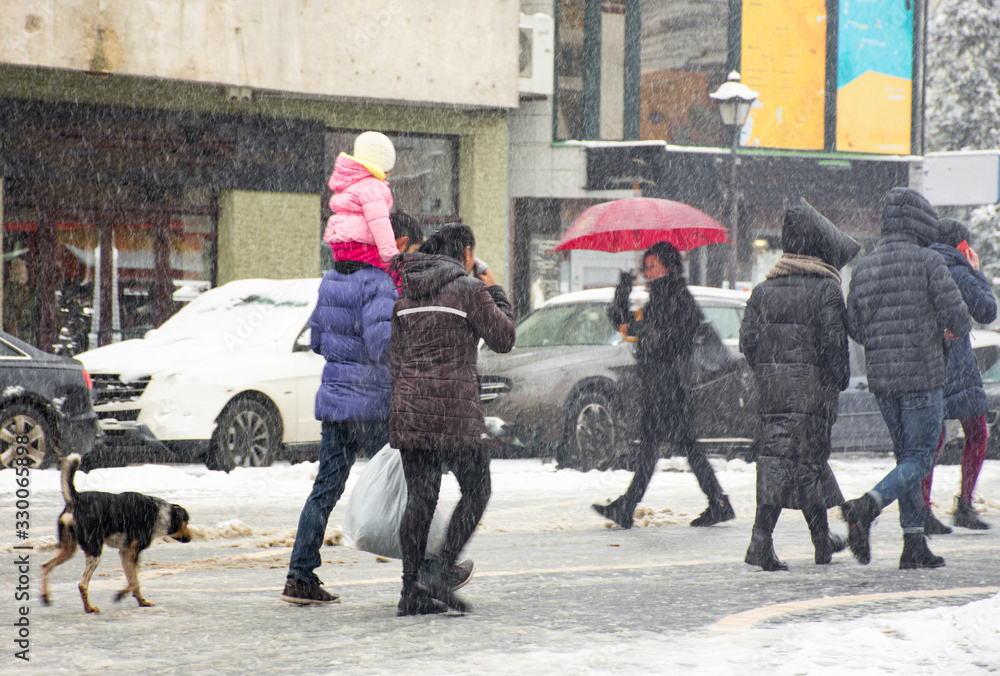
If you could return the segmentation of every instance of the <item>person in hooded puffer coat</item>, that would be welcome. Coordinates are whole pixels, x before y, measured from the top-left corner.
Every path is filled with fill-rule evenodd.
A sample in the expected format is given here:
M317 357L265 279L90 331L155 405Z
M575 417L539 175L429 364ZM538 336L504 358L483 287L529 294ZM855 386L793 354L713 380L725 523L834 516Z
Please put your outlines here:
M465 223L445 224L425 241L420 252L400 255L393 264L401 279L400 297L392 313L391 375L393 388L389 427L391 445L400 450L407 490L407 504L400 523L403 589L396 613L401 616L445 612L449 607L464 613L471 607L453 592L472 574L469 570L462 580L456 580L453 571L459 555L476 528L490 498L491 486L485 424L476 365L480 338L493 352L506 353L514 347L515 332L510 303L488 268L476 277L470 275L476 263L474 234ZM444 543L436 556L425 562L424 554L445 464L455 475L462 494L447 526Z
M846 311L839 270L857 254L861 246L837 228L804 200L786 211L782 231L782 257L751 294L740 330L740 349L753 369L759 394L760 432L760 453L756 461L756 516L745 562L771 572L788 568L774 553L772 534L782 509L800 509L810 529L816 564L830 564L833 554L846 548L846 540L829 532L827 509L841 504L844 499L828 462L830 451L830 429L836 418L839 393L847 387L850 377Z
M693 351L695 337L704 319L703 313L688 288L683 273L683 265L679 252L669 242L658 242L648 249L643 255L643 274L646 279L649 298L643 309L641 320L636 320L630 308L630 295L634 280L631 273L623 272L608 314L613 327L625 325L628 335L637 337L634 353L639 374L641 415L639 447L635 455L635 472L627 491L612 503L591 505L597 513L627 530L633 526L635 509L646 491L659 456L661 443L671 443L684 452L692 471L709 502L708 506L690 525L697 527L706 527L736 518L728 496L724 492L706 455L697 445L691 423L690 398L683 384L681 370Z
M961 464L961 484L954 517L955 526L979 530L989 529L988 525L979 518L972 504L973 493L987 451L988 429L986 418L988 403L969 336L949 342L946 349L946 382L944 390L945 420L960 420L965 436L965 441ZM997 306L989 282L979 268L978 255L967 245L972 233L965 225L955 219L945 218L939 221L939 234L936 242L930 245L931 249L939 253L944 259L972 318L981 324L989 324L997 318ZM932 511L930 496L933 478L933 468L922 483L923 498L927 509L924 524L925 534L948 534L952 530L937 520ZM943 444L943 433L934 456L935 462Z
M869 390L873 393L893 441L896 467L862 497L842 503L842 514L849 527L848 540L853 555L863 566L871 562L870 526L885 506L898 499L903 541L899 569L943 567L945 560L929 551L923 526L925 509L919 485L930 470L944 417L945 342L966 336L973 324L957 287L940 255L927 247L937 236L937 214L925 197L913 189L897 187L887 192L882 215L882 236L879 244L854 267L847 300L848 334L864 347Z
M387 178L396 161L395 150L390 138L378 132L366 131L356 137L351 156L341 152L336 159L334 168L327 185L333 194L328 204L333 213L329 219L322 240L329 244L335 261L353 261L365 263L388 271L390 262L399 252L395 242L390 217L393 201Z

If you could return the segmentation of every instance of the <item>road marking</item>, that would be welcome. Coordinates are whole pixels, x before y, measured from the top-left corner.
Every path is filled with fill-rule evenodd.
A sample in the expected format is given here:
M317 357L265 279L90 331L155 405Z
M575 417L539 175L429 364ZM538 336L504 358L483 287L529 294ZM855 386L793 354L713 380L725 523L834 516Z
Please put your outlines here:
M870 602L911 598L928 598L958 596L974 594L988 595L1000 591L1000 587L967 587L961 588L930 590L920 590L817 598L759 607L722 618L711 627L718 629L749 629L761 622L789 613Z

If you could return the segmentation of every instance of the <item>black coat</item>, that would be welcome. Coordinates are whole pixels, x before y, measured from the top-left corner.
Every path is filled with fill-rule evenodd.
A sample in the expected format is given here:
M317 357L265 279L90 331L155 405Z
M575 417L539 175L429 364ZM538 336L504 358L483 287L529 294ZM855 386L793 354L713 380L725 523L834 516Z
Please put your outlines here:
M760 454L757 460L757 503L792 509L800 509L817 504L827 508L843 503L843 496L828 464L830 449L830 428L836 419L838 395L849 383L850 374L844 298L838 282L831 277L805 274L794 274L768 279L755 287L748 302L740 332L740 348L753 369L759 394L760 428Z
M961 338L973 327L959 290L941 256L927 247L938 235L936 213L923 196L909 189L895 188L889 191L883 214L882 238L878 246L855 265L847 298L848 328L851 336L865 348L869 389L876 393L903 393L925 391L943 387L945 383L944 331L948 329Z
M642 322L632 319L620 299L612 305L609 314L613 324L628 323L628 333L638 338L635 351L640 388L641 430L645 442L666 442L684 445L694 442L689 409L689 399L682 384L681 371L691 353L694 338L704 316L689 290L682 276L672 274L652 281L647 286L649 298L643 309Z

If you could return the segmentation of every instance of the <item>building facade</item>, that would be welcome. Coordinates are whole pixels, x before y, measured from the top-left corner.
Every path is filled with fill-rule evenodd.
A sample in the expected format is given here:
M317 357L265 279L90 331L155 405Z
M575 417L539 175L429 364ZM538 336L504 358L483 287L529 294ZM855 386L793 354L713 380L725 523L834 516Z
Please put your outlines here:
M327 180L338 152L350 152L354 135L369 128L388 134L397 148L397 163L390 177L396 207L416 217L427 226L462 219L476 230L479 256L492 261L499 280L506 281L507 219L507 115L518 103L518 6L504 0L316 3L245 0L234 3L134 3L123 0L24 3L0 0L0 214L3 224L3 327L41 347L71 352L141 334L168 318L185 292L252 277L283 278L316 276L330 263L319 236L329 214Z
M728 228L736 245L735 279L739 285L752 285L777 258L782 216L786 207L802 197L869 248L879 239L882 196L899 184L919 187L922 146L922 38L926 3L921 0L804 0L794 3L771 0L550 0L520 3L524 15L545 14L553 19L555 81L552 96L524 98L509 119L513 295L520 313L555 293L615 283L620 269L637 268L635 253L611 254L582 251L552 254L557 238L587 206L611 199L638 195L674 200L698 207ZM745 125L739 131L739 153L732 154L718 109L708 95L725 82L730 71L740 71L743 83L760 94ZM729 284L731 244L699 248L688 258L690 280L716 286Z

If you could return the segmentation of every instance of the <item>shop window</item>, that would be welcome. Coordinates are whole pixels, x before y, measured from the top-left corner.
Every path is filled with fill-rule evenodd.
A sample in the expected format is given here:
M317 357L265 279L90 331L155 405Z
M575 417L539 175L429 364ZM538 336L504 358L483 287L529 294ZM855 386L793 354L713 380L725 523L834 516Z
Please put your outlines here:
M419 220L428 232L441 223L458 221L458 137L387 133L396 151L396 161L388 179L393 198L393 210L405 212ZM339 153L352 153L354 138L364 130L328 130L325 139L323 198L320 232L324 231L328 219L332 214L328 205L331 194L327 182ZM332 265L329 246L321 242L322 270L329 270Z
M215 200L210 190L180 189L158 201L141 203L142 190L127 187L67 184L56 190L37 181L8 181L3 218L4 286L3 329L41 348L71 355L109 342L140 337L163 322L186 301L212 285L215 266ZM102 264L102 252L110 252L111 264ZM54 317L54 326L46 330L45 316ZM110 310L102 312L102 300L110 299Z

